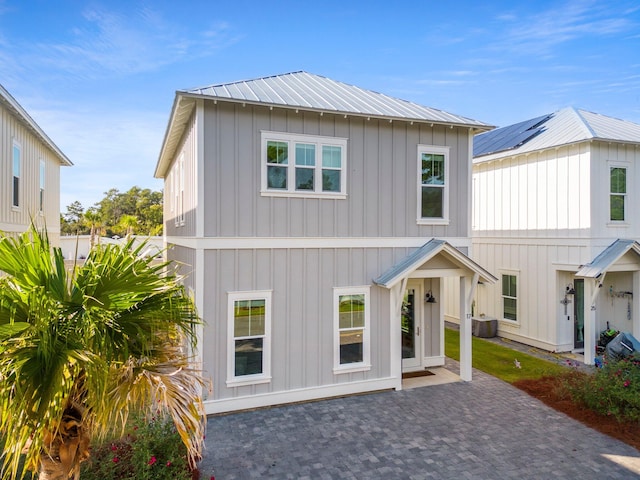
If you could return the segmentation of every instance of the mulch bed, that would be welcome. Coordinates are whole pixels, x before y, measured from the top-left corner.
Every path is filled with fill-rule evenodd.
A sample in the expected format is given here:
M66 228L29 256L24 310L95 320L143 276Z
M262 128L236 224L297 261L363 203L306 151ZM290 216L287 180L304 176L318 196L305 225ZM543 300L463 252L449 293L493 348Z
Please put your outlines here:
M619 440L640 450L640 424L628 422L624 423L619 422L613 417L600 414L586 408L559 394L561 378L551 376L533 380L524 380L516 381L513 385L541 401L550 407L567 415L593 429Z

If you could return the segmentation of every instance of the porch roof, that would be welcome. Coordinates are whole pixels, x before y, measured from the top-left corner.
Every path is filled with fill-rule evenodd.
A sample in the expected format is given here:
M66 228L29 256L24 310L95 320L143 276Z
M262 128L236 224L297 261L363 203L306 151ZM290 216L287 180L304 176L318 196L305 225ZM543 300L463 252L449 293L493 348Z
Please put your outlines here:
M439 256L444 256L458 268L468 271L473 274L477 273L481 281L494 284L498 279L479 265L466 255L444 240L434 238L418 249L404 258L377 278L373 280L375 284L387 288L391 288L397 283L408 276L431 260Z
M591 262L581 267L575 275L576 277L593 278L597 278L606 272L628 252L632 250L640 257L640 244L634 240L624 239L617 239L592 260Z

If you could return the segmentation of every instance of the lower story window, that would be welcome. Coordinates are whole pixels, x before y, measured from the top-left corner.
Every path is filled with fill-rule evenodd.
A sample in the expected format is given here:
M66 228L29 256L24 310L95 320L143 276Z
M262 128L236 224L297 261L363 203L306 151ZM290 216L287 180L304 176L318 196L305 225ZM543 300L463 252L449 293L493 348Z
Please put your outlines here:
M227 383L259 383L269 380L270 368L270 328L271 292L259 291L261 292L235 292L229 294L229 310L228 325L229 331L228 378Z
M506 320L517 321L517 276L510 274L502 274L502 289L503 311L503 318Z
M369 350L369 288L364 286L359 288L335 288L334 293L335 340L334 345L334 372L339 373L347 371L369 369Z

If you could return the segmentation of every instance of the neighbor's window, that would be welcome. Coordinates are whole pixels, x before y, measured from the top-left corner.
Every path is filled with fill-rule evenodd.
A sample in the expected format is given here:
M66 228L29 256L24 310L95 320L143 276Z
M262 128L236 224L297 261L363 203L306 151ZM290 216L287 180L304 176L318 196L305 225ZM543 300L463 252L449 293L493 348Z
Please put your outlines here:
M517 276L510 274L502 274L502 288L503 310L503 319L513 321L517 321Z
M357 288L335 288L334 293L334 316L335 330L334 353L334 373L342 373L370 369L369 336L369 287L359 287Z
M627 189L626 174L626 168L622 167L610 167L610 221L625 221L625 209Z
M235 292L229 294L229 315L228 319L229 337L228 374L227 383L237 385L269 382L270 378L270 317L271 291L258 291L256 292Z
M442 223L448 221L448 192L449 188L448 169L449 148L445 147L440 147L419 145L418 150L418 169L419 183L418 206L418 223Z
M184 208L184 191L185 183L184 160L184 153L182 153L175 165L174 178L173 186L174 186L175 221L175 225L178 226L184 225L185 221Z
M44 213L44 208L45 186L45 181L46 169L44 160L40 160L39 169L39 209L40 213Z
M20 207L20 189L21 167L21 148L19 144L14 141L12 151L12 172L13 177L12 188L12 207Z
M346 156L347 140L342 138L326 137L268 132L262 132L262 195L268 195L334 197L346 195Z

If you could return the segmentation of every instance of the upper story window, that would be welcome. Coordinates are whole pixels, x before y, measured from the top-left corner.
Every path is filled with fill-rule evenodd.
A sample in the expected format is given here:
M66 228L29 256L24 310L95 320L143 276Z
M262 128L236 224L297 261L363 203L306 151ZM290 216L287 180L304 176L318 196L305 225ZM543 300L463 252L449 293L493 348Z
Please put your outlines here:
M20 206L20 190L21 168L21 145L14 140L12 150L12 206L16 208Z
M39 167L39 212L42 213L44 212L45 194L45 186L46 168L44 160L40 160Z
M255 291L253 292L237 292L229 293L228 316L228 361L227 384L233 386L270 382L271 308L271 291Z
M327 197L338 198L346 198L346 160L347 140L342 138L326 137L272 132L262 132L261 138L262 146L262 194L276 196L297 196L323 198Z
M503 320L518 321L517 310L517 276L514 274L502 274L502 292L503 314Z
M370 369L370 362L369 287L358 287L354 288L334 288L334 324L335 328L334 353L334 373L347 373L355 371L361 371Z
M616 167L610 167L610 221L626 221L625 208L627 201L627 186L626 177L627 169L624 167L614 166Z
M449 147L418 145L418 224L446 224L449 220L449 177L448 173L449 155Z

